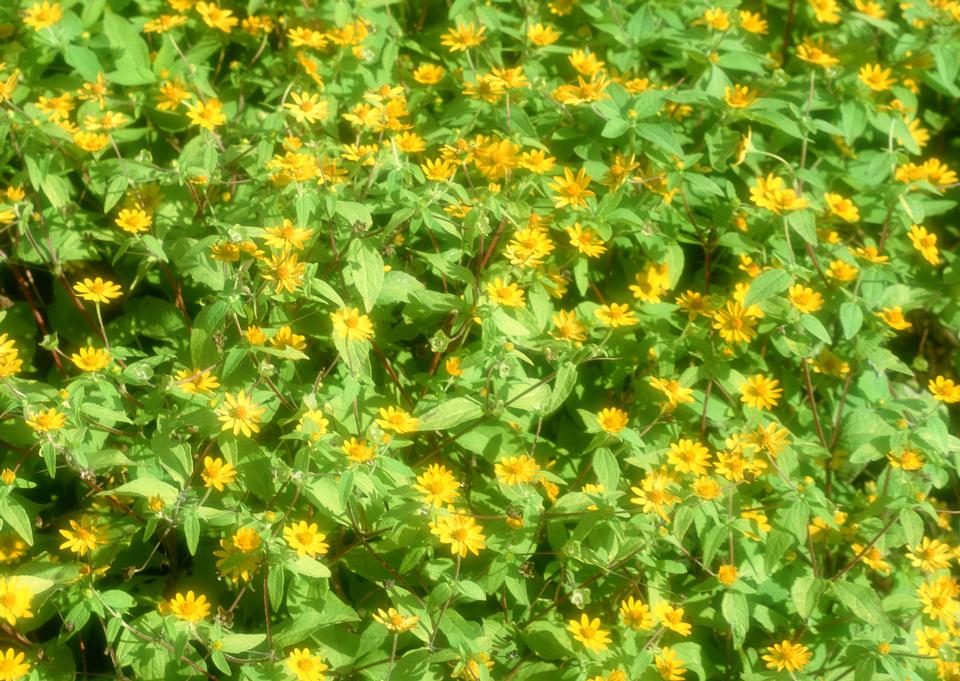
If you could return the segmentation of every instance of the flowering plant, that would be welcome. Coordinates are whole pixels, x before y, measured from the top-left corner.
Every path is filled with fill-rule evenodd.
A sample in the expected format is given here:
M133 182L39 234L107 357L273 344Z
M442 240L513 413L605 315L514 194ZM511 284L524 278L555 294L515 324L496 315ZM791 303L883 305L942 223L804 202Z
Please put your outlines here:
M960 95L960 3L955 0L604 1L491 3L138 0L19 0L0 6L0 585L0 681L106 676L141 679L559 681L960 678L958 547L958 413L957 121L950 113Z

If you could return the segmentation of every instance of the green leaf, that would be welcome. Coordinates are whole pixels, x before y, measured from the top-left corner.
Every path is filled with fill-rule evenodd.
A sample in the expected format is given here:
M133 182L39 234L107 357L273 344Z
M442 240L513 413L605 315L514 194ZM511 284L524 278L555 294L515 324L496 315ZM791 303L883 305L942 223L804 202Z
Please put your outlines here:
M739 649L744 643L749 627L749 610L746 597L741 593L727 590L724 594L721 603L721 611L724 618L730 627L734 650Z
M100 495L123 496L131 495L149 499L158 495L166 506L175 504L179 492L172 486L162 481L152 478L141 478L124 484L118 487L100 493Z
M468 398L462 397L455 397L440 404L418 416L420 430L444 430L463 424L481 417L484 412L482 405Z
M887 623L887 618L883 611L883 608L875 589L859 584L842 581L832 583L832 590L837 599L857 617L868 624L875 625L883 625Z
M913 547L918 546L923 538L924 532L924 525L922 519L915 511L910 508L902 508L899 514L899 519L905 535L907 545Z
M229 654L244 653L250 651L266 640L265 634L226 634L220 640L222 651Z
M809 314L804 314L800 320L801 326L813 336L827 344L831 344L832 340L828 331L817 318Z
M9 498L0 501L0 516L6 524L13 528L20 537L29 545L33 546L33 537L32 528L29 516L19 503L13 499Z
M487 593L475 582L467 580L461 580L459 583L459 589L463 596L470 600L477 601L487 601Z
M840 319L841 325L845 339L852 339L861 328L863 321L863 314L859 305L851 302L844 302L840 308Z
M565 402L572 392L576 385L577 381L577 366L572 363L565 363L557 371L552 390L549 397L543 407L541 413L545 416L555 412Z
M638 136L665 151L672 156L676 156L682 159L685 157L684 153L674 134L672 127L668 125L643 123L636 126L635 130Z
M607 139L615 139L623 135L630 127L630 123L624 119L616 118L607 121L601 133L601 136Z
M620 469L616 459L612 453L607 449L601 448L594 453L593 460L593 466L598 483L602 485L606 491L616 490L618 486L620 478Z
M751 283L744 300L743 307L748 307L754 304L762 302L777 294L788 289L792 282L792 278L783 269L770 269L757 276Z
M791 587L791 596L795 607L800 617L805 620L809 618L817 604L826 587L826 582L811 575L801 577L795 580Z
M191 555L196 555L196 551L199 540L200 528L199 518L193 510L186 510L183 524L187 547Z
M124 64L122 68L109 74L109 79L113 82L120 85L142 85L154 82L156 78L150 69L149 47L138 32L128 20L114 13L108 13L103 20L103 29L111 46L121 51L122 57L116 62Z
M562 659L573 655L568 636L565 630L557 623L542 621L535 621L521 630L521 636L528 647L540 657L546 660Z
M370 312L373 308L383 285L384 277L384 264L381 256L367 241L359 242L350 266L354 285L363 300L365 311Z

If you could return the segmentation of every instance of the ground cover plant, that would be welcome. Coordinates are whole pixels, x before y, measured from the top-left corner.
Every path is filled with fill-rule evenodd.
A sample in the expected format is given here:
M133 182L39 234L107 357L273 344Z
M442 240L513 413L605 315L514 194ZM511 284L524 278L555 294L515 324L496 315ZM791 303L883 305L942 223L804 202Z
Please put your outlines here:
M594 681L728 679L960 679L958 417L960 328L957 196L960 1L780 0L712 3L693 0L410 1L11 0L0 12L0 681L82 679Z

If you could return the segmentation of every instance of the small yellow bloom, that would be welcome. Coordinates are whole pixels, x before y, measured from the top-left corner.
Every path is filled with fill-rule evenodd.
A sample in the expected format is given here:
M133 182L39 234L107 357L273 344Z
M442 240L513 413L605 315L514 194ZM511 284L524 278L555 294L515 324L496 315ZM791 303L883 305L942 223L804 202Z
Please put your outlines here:
M104 369L112 360L112 356L106 350L93 348L92 346L88 346L71 355L71 361L81 370L87 372L95 372Z
M373 324L368 316L360 313L357 308L343 308L330 315L333 326L334 333L341 338L351 341L365 342L370 340L373 336Z
M174 598L171 599L166 603L168 611L179 619L192 623L196 623L208 616L210 612L211 606L204 595L195 596L193 591L189 590L185 596L181 593L177 593Z
M767 662L767 668L782 671L794 672L798 671L807 665L811 658L811 652L804 645L792 643L788 639L767 648L768 654L763 656L763 660Z
M567 630L572 634L573 638L581 643L588 651L595 652L601 652L607 649L610 643L610 638L609 631L602 628L601 622L599 618L595 618L591 619L585 612L579 620L572 619L568 621Z

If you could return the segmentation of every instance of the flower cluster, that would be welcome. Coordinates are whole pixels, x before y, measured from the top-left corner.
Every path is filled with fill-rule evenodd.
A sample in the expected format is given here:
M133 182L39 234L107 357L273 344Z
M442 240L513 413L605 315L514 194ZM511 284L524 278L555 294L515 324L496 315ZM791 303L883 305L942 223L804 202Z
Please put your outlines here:
M108 673L140 679L552 679L587 680L749 678L960 678L960 535L956 526L960 401L956 123L949 108L960 93L960 1L800 0L780 3L554 0L544 3L374 3L26 0L0 7L0 539L0 681Z

